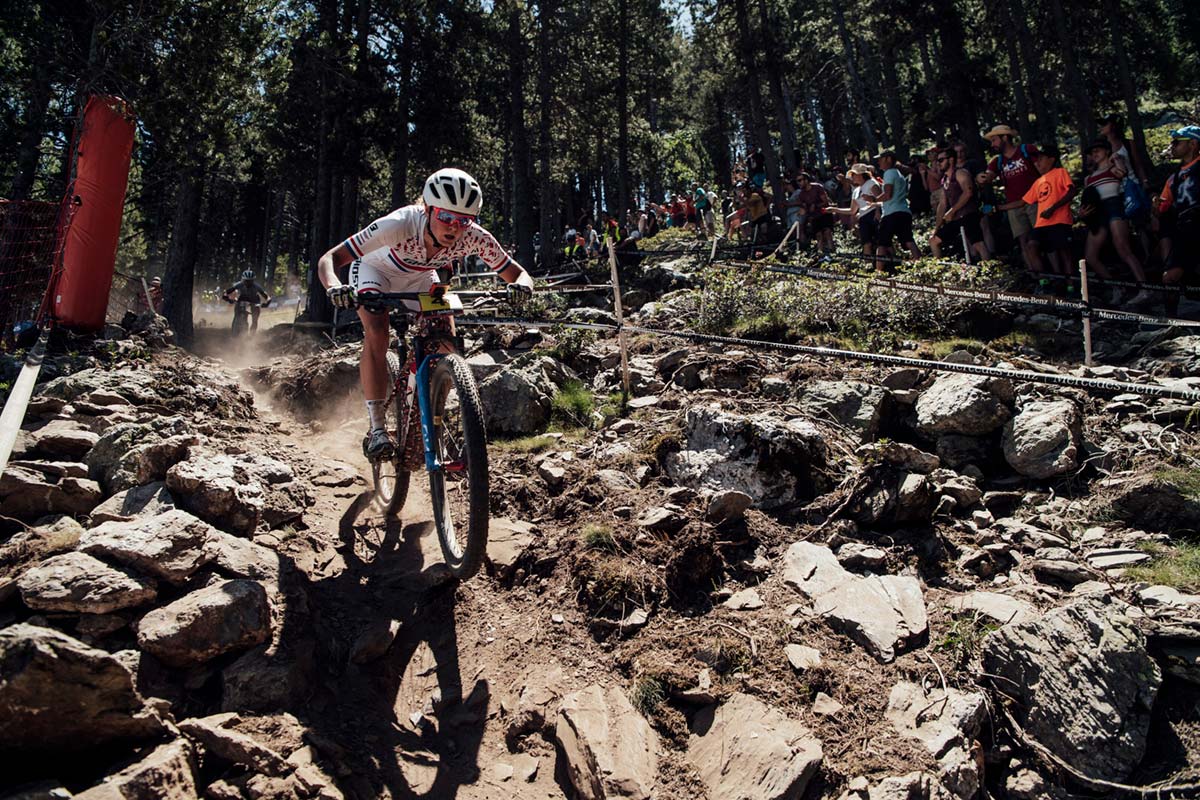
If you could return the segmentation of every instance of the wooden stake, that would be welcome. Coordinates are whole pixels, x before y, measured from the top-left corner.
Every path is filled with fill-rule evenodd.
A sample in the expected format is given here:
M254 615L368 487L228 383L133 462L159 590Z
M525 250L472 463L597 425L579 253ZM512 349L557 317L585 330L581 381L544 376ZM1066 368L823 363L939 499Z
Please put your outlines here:
M626 334L624 328L621 294L615 245L611 238L608 243L610 266L614 297L614 308L618 326L618 336L621 359L623 395L626 402L631 396Z
M1085 366L1093 367L1093 358L1090 314L1086 314L1083 318L1083 330L1085 357ZM1081 283L1081 297L1085 307L1089 302L1089 293L1087 267L1086 260L1080 259L1079 264Z

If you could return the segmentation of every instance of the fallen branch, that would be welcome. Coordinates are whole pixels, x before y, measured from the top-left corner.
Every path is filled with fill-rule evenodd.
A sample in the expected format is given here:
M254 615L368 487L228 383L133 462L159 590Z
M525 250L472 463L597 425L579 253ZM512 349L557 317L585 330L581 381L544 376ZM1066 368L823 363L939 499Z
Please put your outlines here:
M750 634L726 623L718 622L711 623L716 626L724 628L749 640L753 658L758 658L756 641Z

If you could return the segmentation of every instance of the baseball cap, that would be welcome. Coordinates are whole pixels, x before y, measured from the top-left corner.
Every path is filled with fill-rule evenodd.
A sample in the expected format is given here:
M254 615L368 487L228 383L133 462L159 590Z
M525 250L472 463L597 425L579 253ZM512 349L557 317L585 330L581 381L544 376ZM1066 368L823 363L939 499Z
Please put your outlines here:
M1190 139L1200 141L1200 126L1184 126L1183 128L1169 131L1172 139Z

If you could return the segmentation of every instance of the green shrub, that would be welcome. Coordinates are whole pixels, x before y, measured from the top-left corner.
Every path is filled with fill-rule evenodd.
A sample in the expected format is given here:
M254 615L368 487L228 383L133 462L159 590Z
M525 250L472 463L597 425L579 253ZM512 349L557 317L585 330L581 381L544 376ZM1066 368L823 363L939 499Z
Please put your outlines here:
M594 403L591 392L579 381L572 380L565 383L554 396L552 400L552 419L567 427L590 427Z
M584 526L580 532L580 537L585 547L590 549L611 552L616 551L616 544L611 527L598 523L593 523Z

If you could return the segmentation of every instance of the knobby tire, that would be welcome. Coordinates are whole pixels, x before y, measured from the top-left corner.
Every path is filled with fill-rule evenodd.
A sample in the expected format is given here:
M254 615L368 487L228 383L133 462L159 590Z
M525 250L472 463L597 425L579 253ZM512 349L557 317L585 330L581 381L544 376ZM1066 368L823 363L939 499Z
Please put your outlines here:
M403 456L401 449L403 442L401 427L405 412L401 392L396 392L386 410L385 428L392 434L397 446L396 451L391 459L372 462L372 473L376 504L387 516L395 516L402 510L407 497L410 481L410 473L402 468ZM389 378L389 386L395 386L398 378L402 375L402 366L396 352L389 350L386 355Z
M436 528L447 566L457 578L464 580L478 572L486 549L489 520L489 491L486 443L478 390L469 366L459 354L450 354L441 358L431 378L430 394L433 412L435 452L442 463L461 461L465 469L452 473L441 469L430 473L430 491ZM458 403L448 403L452 391Z

